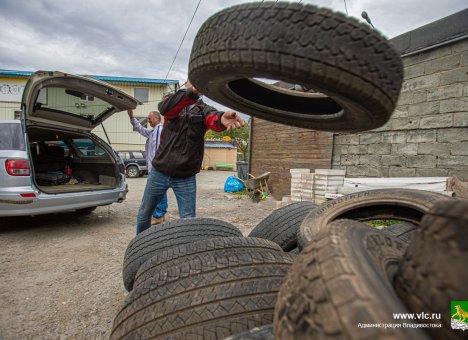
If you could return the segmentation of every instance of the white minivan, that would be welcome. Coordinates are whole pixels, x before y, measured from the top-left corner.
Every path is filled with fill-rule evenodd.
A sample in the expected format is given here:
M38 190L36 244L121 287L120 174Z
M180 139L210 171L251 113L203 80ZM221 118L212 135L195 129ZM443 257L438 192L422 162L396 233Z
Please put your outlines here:
M140 104L137 100L109 84L89 77L73 75L55 71L39 71L32 74L25 87L21 104L22 120L0 120L0 216L16 216L35 215L73 210L86 214L90 213L98 206L124 201L128 190L125 178L125 168L121 159L108 144L90 131L114 113L129 109L134 109Z

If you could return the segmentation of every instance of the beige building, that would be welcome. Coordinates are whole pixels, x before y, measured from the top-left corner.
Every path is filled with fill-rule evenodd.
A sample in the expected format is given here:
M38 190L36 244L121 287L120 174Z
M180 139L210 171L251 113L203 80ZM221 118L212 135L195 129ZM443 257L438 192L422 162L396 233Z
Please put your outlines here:
M157 105L166 93L174 90L178 84L178 80L168 80L145 78L115 77L113 76L92 76L92 77L109 83L119 88L126 93L134 97L143 103L135 111L135 116L145 123L148 111L157 110ZM106 141L110 143L115 150L144 150L144 147L146 139L133 130L126 112L120 112L103 122L104 128L100 127L96 128L93 132ZM0 120L14 119L20 117L20 107L21 99L24 87L32 72L24 71L0 70ZM74 104L84 106L89 101L95 99L86 97L78 100L78 102Z
M232 166L232 170L236 170L237 154L237 147L233 146L233 144L226 142L212 142L206 141L204 151L203 168L207 167L212 168L224 168L228 169L228 167Z

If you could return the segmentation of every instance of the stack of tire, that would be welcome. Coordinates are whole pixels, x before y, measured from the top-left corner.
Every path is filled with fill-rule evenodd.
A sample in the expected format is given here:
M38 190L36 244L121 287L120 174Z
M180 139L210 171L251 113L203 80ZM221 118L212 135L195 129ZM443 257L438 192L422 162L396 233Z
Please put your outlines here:
M450 328L450 313L443 314L453 300L468 300L468 275L464 269L468 254L468 202L426 191L400 189L396 190L375 190L351 194L318 206L308 202L298 202L274 211L257 225L246 238L235 226L217 219L203 218L177 220L153 227L138 235L130 242L125 255L123 270L124 285L130 293L114 321L111 339L171 339L180 338L221 339L228 337L235 339L396 338L400 339L457 338L462 336ZM413 326L398 328L366 328L358 325L398 323L393 313L442 313L441 319L423 321L443 323L441 328L420 328ZM362 222L376 219L391 219L402 222L381 230ZM404 320L414 326L415 320Z
M466 266L468 251L468 203L432 192L400 189L366 191L345 196L317 207L310 203L300 202L277 210L256 226L246 238L234 225L215 219L183 219L153 227L136 236L128 246L124 261L123 276L125 287L130 293L114 321L111 339L277 339L441 339L462 338L464 334L450 329L450 300L468 300L468 273ZM400 56L381 35L352 19L325 9L297 3L264 1L237 5L215 14L204 23L195 37L189 64L189 77L193 85L208 97L233 109L273 122L323 131L365 131L379 127L387 122L396 105L402 84L403 70ZM410 326L398 328L366 328L366 325L388 325L396 323L394 313L441 313L440 321L442 328L419 328L416 320L404 320ZM304 92L280 89L261 82L260 78L277 79L287 83L300 85ZM381 231L362 222L376 219L390 219L402 222Z
M401 189L367 191L347 195L312 209L306 214L300 213L310 203L299 202L277 210L270 215L271 229L263 221L250 233L273 240L282 240L294 235L293 228L297 231L297 243L299 252L280 290L275 310L273 326L254 329L235 339L372 339L383 338L406 339L461 339L465 336L461 330L452 330L450 310L451 302L468 299L468 273L465 268L468 257L468 201L426 191ZM381 219L397 220L402 222L380 230L362 222ZM404 314L425 315L419 319L396 320L394 314ZM271 217L285 216L283 220Z
M238 228L220 220L208 218L193 218L176 220L152 227L136 236L129 244L125 255L123 267L123 277L125 288L130 292L121 310L115 318L110 339L148 339L152 338L169 339L218 339L272 323L277 294L293 261L294 256L283 252L280 246L270 240L243 237Z
M301 251L290 270L278 296L272 333L275 339L370 339L383 338L406 339L461 339L465 336L462 331L452 329L450 307L452 301L468 299L468 274L465 267L468 256L468 201L426 191L398 189L366 191L345 196L313 209L304 219L298 230L298 244ZM375 219L385 219L400 220L405 222L380 230L361 222ZM397 319L394 314L407 315L426 315L418 319Z

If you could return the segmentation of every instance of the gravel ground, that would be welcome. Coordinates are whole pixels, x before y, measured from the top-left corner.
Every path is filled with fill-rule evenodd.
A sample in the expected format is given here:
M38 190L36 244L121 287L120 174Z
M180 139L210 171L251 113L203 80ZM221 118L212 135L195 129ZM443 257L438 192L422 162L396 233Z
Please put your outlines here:
M127 294L122 283L122 263L126 247L135 234L136 215L146 181L144 177L128 180L130 190L124 203L101 207L90 215L81 217L72 213L20 218L1 219L0 224L0 339L107 339L115 316L118 312ZM270 200L254 203L247 198L223 193L225 179L233 172L215 171L202 171L197 177L198 187L197 216L217 218L235 224L246 236L254 226L275 209L275 201ZM177 204L171 190L169 196L169 219L178 219Z

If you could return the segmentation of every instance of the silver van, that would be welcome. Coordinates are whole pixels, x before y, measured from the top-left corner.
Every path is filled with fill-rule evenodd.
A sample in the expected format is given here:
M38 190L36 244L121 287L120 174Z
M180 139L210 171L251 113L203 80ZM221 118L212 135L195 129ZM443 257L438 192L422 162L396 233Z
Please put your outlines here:
M121 159L108 144L90 131L114 113L129 109L135 109L140 102L109 84L87 77L73 75L55 71L39 71L32 74L24 89L21 106L23 116L21 120L0 120L0 217L13 216L35 215L73 210L86 214L90 213L98 206L124 201L128 190L125 178L125 168Z

